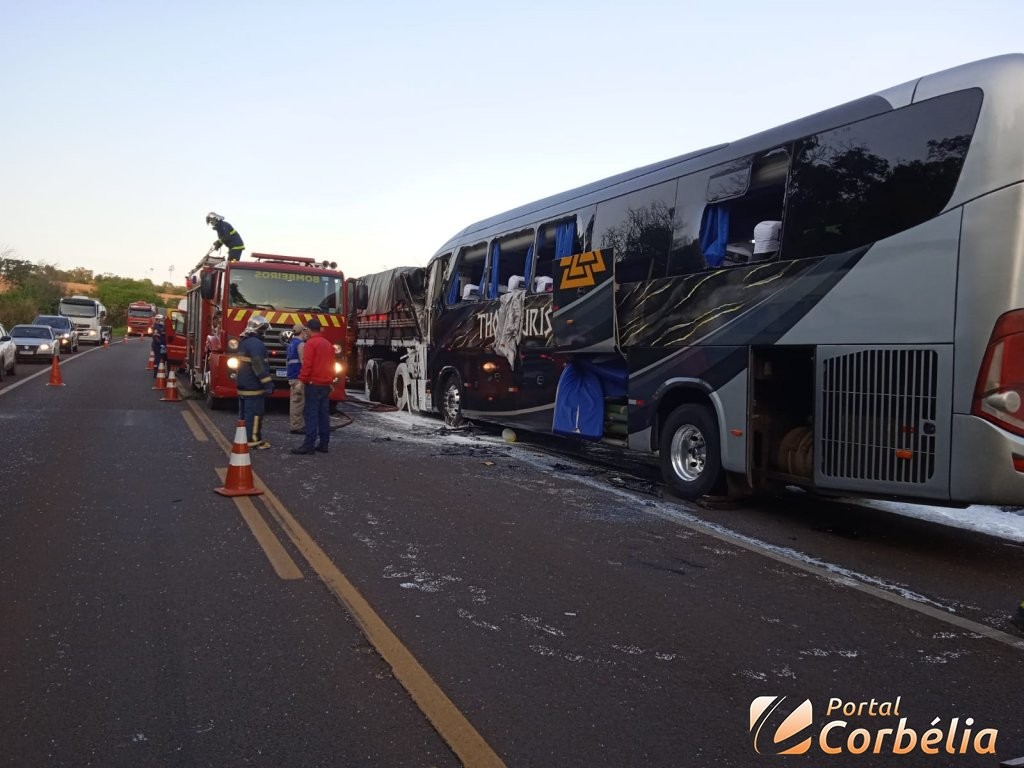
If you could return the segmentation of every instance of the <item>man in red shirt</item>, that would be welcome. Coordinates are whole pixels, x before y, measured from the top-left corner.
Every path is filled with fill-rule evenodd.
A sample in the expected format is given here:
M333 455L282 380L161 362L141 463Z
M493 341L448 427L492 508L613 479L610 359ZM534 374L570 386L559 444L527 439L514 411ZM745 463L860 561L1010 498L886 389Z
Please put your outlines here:
M303 412L305 431L305 438L302 445L290 451L294 454L304 455L316 452L327 453L330 438L329 398L331 388L336 377L335 364L335 355L333 346L321 333L321 322L314 317L305 324L311 335L305 345L302 357L302 364L298 379L304 391L305 399Z

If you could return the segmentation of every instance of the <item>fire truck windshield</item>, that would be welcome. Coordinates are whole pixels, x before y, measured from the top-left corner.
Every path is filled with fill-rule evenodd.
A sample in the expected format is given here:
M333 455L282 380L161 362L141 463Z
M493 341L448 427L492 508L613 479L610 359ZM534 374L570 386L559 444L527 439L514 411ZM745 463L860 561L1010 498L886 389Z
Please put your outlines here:
M276 310L302 310L337 311L343 282L341 278L330 275L301 273L272 269L262 265L256 268L235 266L230 272L229 297L231 307Z

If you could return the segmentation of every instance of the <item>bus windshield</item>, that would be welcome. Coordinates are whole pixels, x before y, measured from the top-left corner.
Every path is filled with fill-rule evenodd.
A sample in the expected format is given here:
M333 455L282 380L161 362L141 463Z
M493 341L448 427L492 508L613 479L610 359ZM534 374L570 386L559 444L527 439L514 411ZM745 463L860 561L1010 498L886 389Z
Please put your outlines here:
M155 315L155 311L151 308L129 308L128 312L128 316L132 317L147 318L153 317Z
M92 301L70 300L60 300L59 309L60 314L71 317L93 317L97 316L97 308L96 303Z
M338 312L340 291L343 283L342 278L330 275L297 273L256 268L235 267L230 273L229 288L230 307L272 310L308 310L334 313Z

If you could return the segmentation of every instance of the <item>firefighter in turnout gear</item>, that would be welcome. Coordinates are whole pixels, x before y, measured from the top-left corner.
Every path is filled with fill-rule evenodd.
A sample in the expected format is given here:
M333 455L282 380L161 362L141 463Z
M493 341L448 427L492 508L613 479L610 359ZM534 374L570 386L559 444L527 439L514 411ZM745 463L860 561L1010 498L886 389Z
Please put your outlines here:
M237 231L217 213L211 212L206 215L206 223L216 230L218 238L213 244L213 248L219 250L222 245L227 245L229 250L228 255L228 261L236 261L240 260L245 247L241 237Z
M274 392L274 384L267 357L267 352L263 339L265 333L271 326L266 318L256 313L249 318L237 351L238 367L236 373L236 380L239 408L239 419L245 422L248 445L249 449L265 449L270 447L269 443L262 438L262 426L265 410L265 396Z

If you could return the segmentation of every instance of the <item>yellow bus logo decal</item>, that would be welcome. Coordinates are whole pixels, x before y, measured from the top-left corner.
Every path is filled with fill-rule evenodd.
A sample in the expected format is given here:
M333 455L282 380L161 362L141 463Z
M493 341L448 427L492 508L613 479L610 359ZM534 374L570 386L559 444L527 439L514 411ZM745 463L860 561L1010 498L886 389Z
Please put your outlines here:
M595 275L607 269L602 251L598 250L561 258L559 263L562 270L559 289L566 289L591 287L596 284Z

